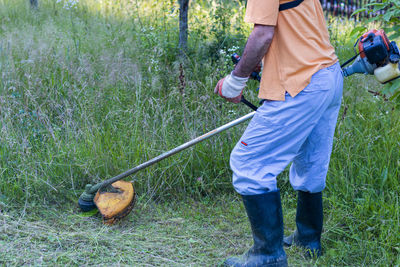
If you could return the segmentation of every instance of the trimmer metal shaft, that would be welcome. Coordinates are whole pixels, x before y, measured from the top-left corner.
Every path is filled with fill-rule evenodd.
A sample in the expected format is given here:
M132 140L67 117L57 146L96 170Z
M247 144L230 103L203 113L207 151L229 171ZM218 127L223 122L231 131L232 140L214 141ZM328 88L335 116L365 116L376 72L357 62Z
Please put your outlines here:
M114 177L92 186L87 186L84 194L86 193L92 195L97 192L101 188L110 185L115 182L133 174L158 162L173 155L194 145L207 139L228 129L250 119L254 116L256 112L254 111L244 116L226 124L198 137L179 146L156 157L135 167L120 174Z

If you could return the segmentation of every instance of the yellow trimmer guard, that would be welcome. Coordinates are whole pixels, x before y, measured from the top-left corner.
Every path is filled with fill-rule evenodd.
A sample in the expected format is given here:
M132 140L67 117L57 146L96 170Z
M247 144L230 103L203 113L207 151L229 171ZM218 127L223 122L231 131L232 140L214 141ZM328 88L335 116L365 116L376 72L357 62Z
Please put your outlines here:
M95 196L94 201L99 211L103 217L103 223L110 225L116 222L129 214L133 207L135 202L135 192L133 186L131 182L121 181L117 181L112 184L112 187L117 190L113 190L114 192L101 191L100 189Z

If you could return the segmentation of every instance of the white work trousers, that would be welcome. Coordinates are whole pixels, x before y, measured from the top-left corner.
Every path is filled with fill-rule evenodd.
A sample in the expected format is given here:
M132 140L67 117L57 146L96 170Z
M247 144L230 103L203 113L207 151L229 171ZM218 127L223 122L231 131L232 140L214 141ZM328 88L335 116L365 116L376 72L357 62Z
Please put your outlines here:
M316 72L312 77L310 84L293 98L286 92L285 101L265 101L258 110L231 154L230 165L233 172L233 184L236 191L242 195L250 195L261 194L271 191L277 190L277 184L276 177L292 162L290 169L290 183L294 189L312 193L320 192L324 189L332 147L334 133L341 102L343 87L343 78L339 63Z

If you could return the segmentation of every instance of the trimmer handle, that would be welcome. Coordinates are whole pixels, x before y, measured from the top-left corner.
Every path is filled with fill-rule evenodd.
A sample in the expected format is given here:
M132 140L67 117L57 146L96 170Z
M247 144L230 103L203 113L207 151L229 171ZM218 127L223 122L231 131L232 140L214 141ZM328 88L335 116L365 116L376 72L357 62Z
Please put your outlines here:
M243 103L255 111L257 111L257 107L247 100L246 100L244 96L242 94L241 98L241 102Z

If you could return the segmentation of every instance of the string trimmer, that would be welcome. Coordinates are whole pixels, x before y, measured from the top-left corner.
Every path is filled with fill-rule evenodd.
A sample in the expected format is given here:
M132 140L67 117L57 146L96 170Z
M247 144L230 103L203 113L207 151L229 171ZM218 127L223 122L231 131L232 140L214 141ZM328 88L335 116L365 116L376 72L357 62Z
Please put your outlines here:
M116 176L95 185L87 184L84 191L79 198L78 203L82 211L89 211L97 207L103 218L103 222L107 224L112 224L116 221L126 216L133 208L135 200L135 192L132 183L121 180L164 159L165 159L190 147L224 131L232 127L250 119L254 116L257 107L248 101L242 95L241 102L245 104L255 111L211 131L185 143L150 160L139 165ZM240 59L239 55L234 54L231 58L236 65ZM259 72L256 71L252 73L252 78L260 81Z
M131 183L128 182L118 181L129 176L158 162L186 149L213 136L218 134L232 127L250 119L254 116L255 112L254 111L246 115L211 131L158 156L133 168L118 175L95 185L88 184L77 202L83 211L89 211L97 207L102 215L105 223L110 224L128 214L133 207L134 200L135 200L133 187Z

